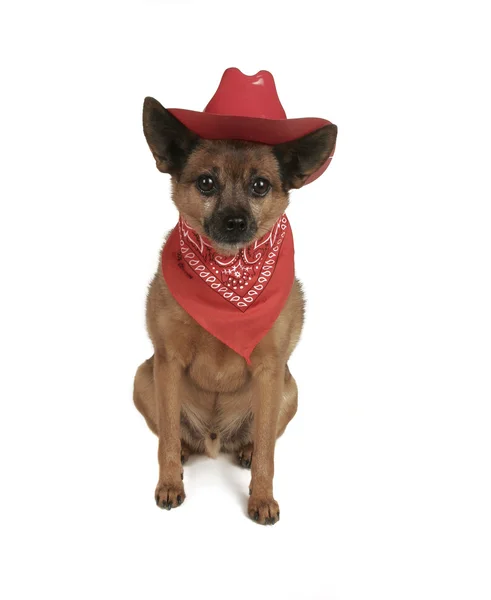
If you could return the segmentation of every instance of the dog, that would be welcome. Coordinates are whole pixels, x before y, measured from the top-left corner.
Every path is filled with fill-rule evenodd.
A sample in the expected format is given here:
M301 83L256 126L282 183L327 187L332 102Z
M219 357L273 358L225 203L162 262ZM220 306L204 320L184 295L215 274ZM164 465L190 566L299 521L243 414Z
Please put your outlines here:
M219 452L235 453L240 466L251 469L248 508L249 517L260 524L274 524L280 519L280 508L273 495L274 455L276 439L281 436L297 410L297 385L288 367L288 359L299 341L304 319L304 299L300 282L295 278L285 297L285 302L277 318L246 359L205 329L177 302L164 278L162 259L149 288L146 307L147 330L155 353L137 369L134 384L134 403L158 438L159 477L154 498L159 507L169 509L180 506L186 498L183 482L183 465L192 453L202 453L215 458ZM148 96L143 107L143 130L158 170L171 176L172 199L185 223L210 244L218 256L232 256L267 235L285 212L289 202L289 190L300 187L332 156L338 129L331 123L297 139L274 145L242 140L202 138L187 127L156 100Z

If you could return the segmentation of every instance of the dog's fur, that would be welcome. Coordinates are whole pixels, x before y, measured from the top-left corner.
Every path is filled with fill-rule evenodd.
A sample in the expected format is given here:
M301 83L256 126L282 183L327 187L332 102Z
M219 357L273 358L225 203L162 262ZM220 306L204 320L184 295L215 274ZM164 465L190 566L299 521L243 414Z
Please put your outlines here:
M159 436L159 478L155 494L158 506L169 509L180 505L185 499L181 465L191 453L204 453L215 458L220 451L235 452L241 465L252 468L248 514L261 525L279 520L279 507L273 496L274 449L277 437L281 435L297 409L297 386L288 368L287 362L299 339L303 321L304 304L300 283L296 280L283 310L271 329L252 352L250 364L198 325L178 304L167 289L160 263L150 287L147 302L147 328L154 347L154 355L137 369L134 388L134 402L152 431ZM337 130L335 125L328 125L298 140L274 146L240 141L202 139L190 131L154 99L146 98L143 112L144 133L159 170L171 174L173 200L180 213L197 232L207 236L221 254L230 254L264 235L284 212L288 204L290 189L301 187L309 175L322 165L334 148ZM237 216L244 218L248 228L231 239L227 231L223 232L223 219ZM216 184L213 193L205 194L197 187L197 179L204 174L211 176ZM268 181L271 187L263 198L251 192L251 184L259 177Z

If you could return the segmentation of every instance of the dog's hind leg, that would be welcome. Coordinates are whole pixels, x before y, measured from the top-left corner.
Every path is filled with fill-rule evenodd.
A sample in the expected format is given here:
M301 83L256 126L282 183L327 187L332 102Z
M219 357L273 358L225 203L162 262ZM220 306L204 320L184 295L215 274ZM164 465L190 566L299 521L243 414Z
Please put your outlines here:
M133 399L136 407L146 420L148 426L154 434L158 435L156 407L154 388L153 363L154 359L153 356L141 364L136 373L134 381L134 388Z
M253 443L249 443L240 449L237 453L238 464L244 468L249 468L251 467L253 451Z

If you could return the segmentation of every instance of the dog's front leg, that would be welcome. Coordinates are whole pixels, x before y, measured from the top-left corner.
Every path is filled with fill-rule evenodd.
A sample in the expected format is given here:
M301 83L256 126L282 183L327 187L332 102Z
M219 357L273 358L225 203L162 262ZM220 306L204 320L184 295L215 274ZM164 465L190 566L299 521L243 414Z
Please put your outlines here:
M261 366L253 373L254 391L253 409L254 419L253 439L254 445L251 473L251 485L248 512L250 517L261 524L273 524L279 520L279 507L273 496L274 456L277 422L283 386L284 372L278 365L268 367Z
M184 488L182 478L180 428L180 401L179 392L182 373L182 366L174 359L169 359L156 352L154 360L154 376L159 439L158 453L159 467L159 479L155 494L155 498L158 506L169 510L182 504L185 498Z

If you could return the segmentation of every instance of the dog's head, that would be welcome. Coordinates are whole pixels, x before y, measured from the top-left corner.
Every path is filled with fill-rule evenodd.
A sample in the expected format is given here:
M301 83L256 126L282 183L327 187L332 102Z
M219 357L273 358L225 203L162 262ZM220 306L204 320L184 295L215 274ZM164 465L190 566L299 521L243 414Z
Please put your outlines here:
M143 113L143 124L145 136L160 171L171 174L173 200L184 219L199 233L206 236L220 252L231 254L264 235L284 212L288 204L289 189L300 188L311 174L323 164L334 148L337 131L336 125L327 125L316 131L296 140L274 146L258 143L233 140L206 140L193 133L153 98L145 98Z

